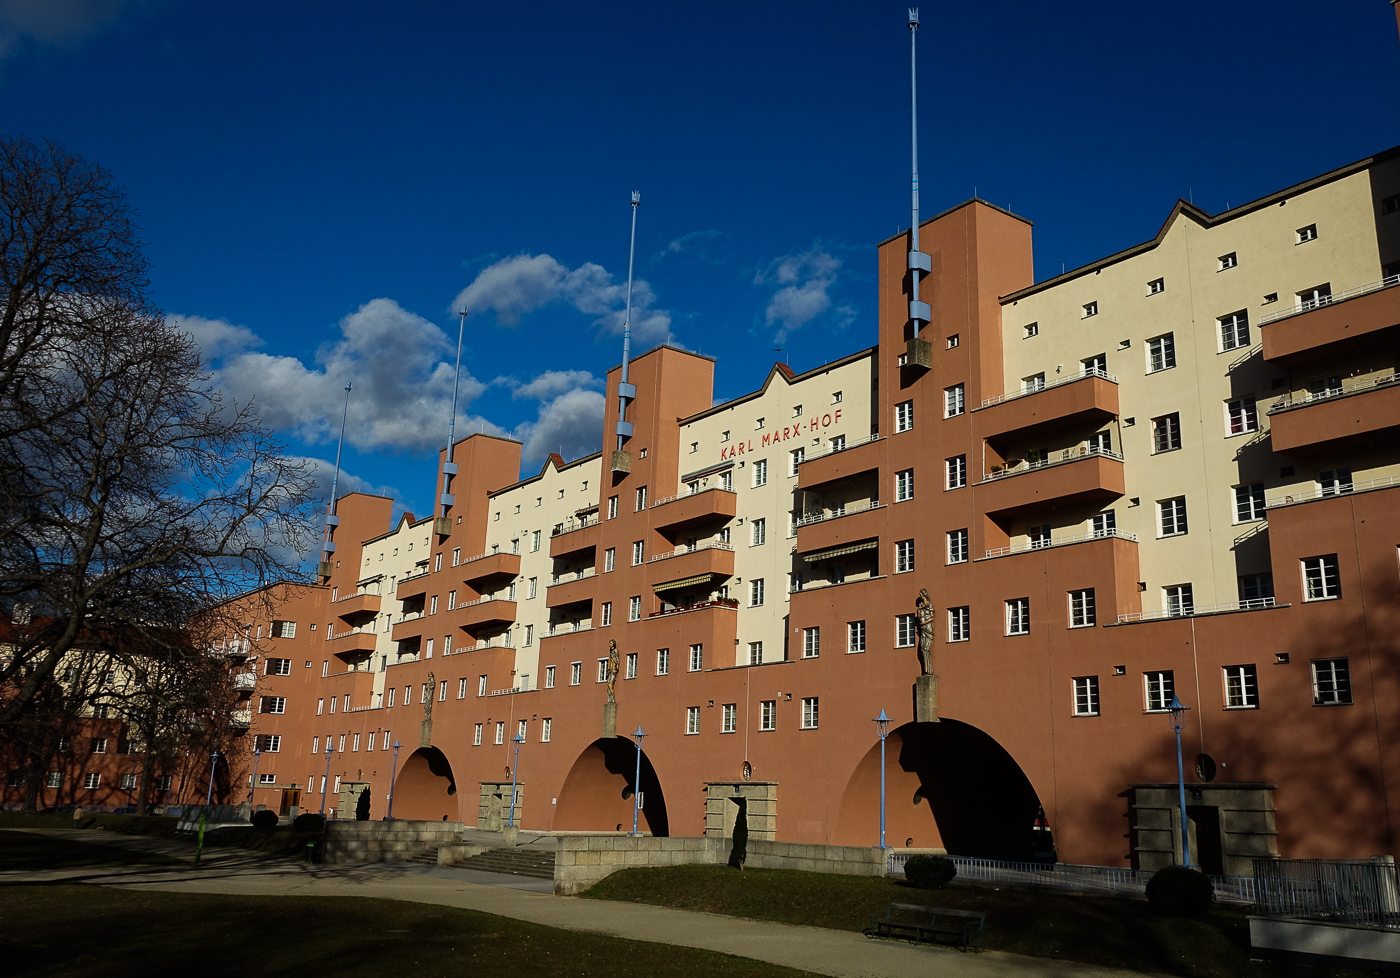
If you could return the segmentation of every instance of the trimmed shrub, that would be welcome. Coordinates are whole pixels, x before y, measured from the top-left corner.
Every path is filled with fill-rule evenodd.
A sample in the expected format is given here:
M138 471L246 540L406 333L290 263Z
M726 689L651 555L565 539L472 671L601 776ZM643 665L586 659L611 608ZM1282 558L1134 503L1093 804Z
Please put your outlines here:
M277 827L279 818L276 812L266 809L253 812L250 819L252 825L257 828L269 829Z
M1146 889L1146 896L1155 912L1168 916L1193 917L1204 915L1211 907L1214 901L1213 886L1208 876L1198 870L1180 866L1170 866L1157 871L1148 883Z
M944 887L956 876L957 868L953 861L944 857L919 854L909 858L905 865L905 876L910 885L922 889L935 889Z
M325 819L320 813L304 813L297 816L292 823L293 830L299 832L320 832L325 830Z

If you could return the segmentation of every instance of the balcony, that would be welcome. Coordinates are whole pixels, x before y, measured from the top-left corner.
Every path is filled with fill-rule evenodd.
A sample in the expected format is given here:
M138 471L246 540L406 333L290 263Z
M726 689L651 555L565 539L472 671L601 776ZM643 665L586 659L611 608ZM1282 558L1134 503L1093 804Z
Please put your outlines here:
M809 490L836 481L878 470L884 457L883 436L876 434L865 440L849 443L846 447L807 457L799 466L799 484L802 489Z
M521 559L518 553L496 553L484 554L469 558L458 565L455 572L459 574L462 582L478 590L475 585L496 577L514 577L520 574Z
M651 506L651 522L655 529L678 529L705 522L733 519L736 514L737 494L732 490L716 486L659 500Z
M545 634L541 636L541 642L594 631L590 618L580 621L577 627L568 622L557 623Z
M1281 399L1268 408L1273 451L1282 454L1300 456L1347 447L1368 441L1393 440L1400 434L1400 374L1391 374L1359 382L1345 382L1342 388Z
M360 593L341 598L331 604L335 615L343 620L352 621L377 615L381 610L382 597L378 594Z
M693 586L733 575L735 558L733 549L729 544L712 543L692 550L682 549L654 556L648 562L648 575L652 580L654 589L659 592Z
M250 672L236 673L233 678L233 686L236 691L241 692L248 692L253 690L256 685L256 674Z
M1119 414L1117 377L1100 369L1084 370L1036 389L1015 392L984 400L981 406L972 412L980 438L993 440L1011 435L1028 440L1049 429L1110 420Z
M1052 505L1109 501L1125 494L1123 456L1096 448L1078 448L1052 453L1049 459L1020 465L984 475L983 481L977 485L979 507L991 517L1003 518Z
M465 604L460 604L445 613L445 617L452 625L469 631L481 627L491 625L509 625L516 621L517 601L488 596Z
M231 711L230 716L230 724L233 728L245 730L250 728L252 720L252 711L246 710L239 710Z
M808 553L881 536L886 524L886 504L876 501L853 505L838 512L809 514L798 523L796 551L800 553Z
M1273 510L1328 498L1349 497L1357 493L1364 493L1400 487L1400 474L1369 480L1346 482L1338 486L1268 498L1266 502L1266 509Z
M420 567L416 567L412 573L398 582L396 590L396 597L400 600L406 600L413 597L426 594L429 586L429 572L426 564Z
M671 648L674 663L684 661L680 657L690 645L699 644L704 646L705 661L709 668L724 665L733 665L737 632L737 603L705 602L655 613L642 620L643 635L638 646L644 648Z
M1053 537L1048 541L1036 541L1024 544L991 549L986 551L983 557L977 560L992 559L1016 554L1053 548L1111 538L1133 543L1139 542L1137 535L1129 532L1113 529L1101 531Z
M546 607L559 607L592 599L597 590L596 573L591 567L576 574L561 575L558 581L550 583L546 590Z
M1380 281L1331 295L1320 302L1304 304L1280 310L1259 320L1265 359L1285 364L1303 361L1325 350L1329 355L1343 350L1360 336L1374 341L1384 339L1379 334L1400 324L1400 276L1391 276Z
M550 538L550 557L561 558L597 546L601 535L600 521L596 515L591 518L572 519L555 527Z
M341 656L356 656L372 654L377 648L377 635L374 631L357 628L352 630L339 632L332 632L329 637L327 647L331 654Z

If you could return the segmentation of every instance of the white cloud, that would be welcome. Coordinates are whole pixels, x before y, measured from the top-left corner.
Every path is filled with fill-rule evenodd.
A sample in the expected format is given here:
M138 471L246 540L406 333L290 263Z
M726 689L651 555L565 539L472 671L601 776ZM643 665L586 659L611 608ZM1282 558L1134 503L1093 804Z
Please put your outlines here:
M541 405L536 420L519 425L513 436L523 442L523 464L526 471L537 468L551 452L558 452L567 461L598 451L602 432L605 403L603 394L595 390L575 389L564 393Z
M131 8L147 4L150 0L0 0L0 58L12 53L24 38L45 44L66 45L78 42L102 30Z
M353 492L359 492L398 499L402 496L399 490L392 486L376 485L342 468L337 481L335 477L335 461L305 456L287 456L291 461L305 463L311 468L316 496L319 500L322 512L329 501L333 482L335 482L335 495L340 496Z
M511 396L518 398L532 398L544 401L576 388L591 388L599 385L603 382L587 371L577 370L547 371L530 381L515 387Z
M532 255L522 254L502 259L488 266L456 297L451 308L453 312L464 308L473 313L492 311L502 326L517 327L524 316L549 306L563 304L593 318L593 325L605 333L616 335L622 333L626 301L626 280L619 282L599 264L586 263L573 270L547 254ZM644 342L657 342L667 338L671 323L669 311L650 308L657 298L646 280L634 279L632 333Z
M220 359L230 354L237 353L264 345L264 341L247 327L231 324L221 319L211 319L195 316L170 315L166 317L168 323L190 334L201 349L206 360L211 361Z
M660 251L653 256L652 261L656 261L669 255L684 253L692 254L702 260L711 260L711 250L709 246L712 241L720 236L721 232L713 229L708 229L689 233L676 238L671 241Z
M831 288L835 283L842 260L815 246L804 252L780 257L755 276L754 285L777 286L765 309L765 322L770 327L777 327L773 338L781 343L787 335L832 309ZM838 328L844 328L855 315L851 308L843 306L833 310L838 316Z
M266 424L313 444L332 442L338 437L346 383L353 383L346 434L348 443L361 450L433 450L445 445L453 382L455 343L442 329L389 299L374 299L340 321L341 337L320 347L311 368L297 358L244 350L224 356L213 376L216 384L239 403L252 399ZM461 412L486 386L463 370L460 389L457 437L479 430L502 435L505 430L483 418ZM213 330L215 341L225 334Z

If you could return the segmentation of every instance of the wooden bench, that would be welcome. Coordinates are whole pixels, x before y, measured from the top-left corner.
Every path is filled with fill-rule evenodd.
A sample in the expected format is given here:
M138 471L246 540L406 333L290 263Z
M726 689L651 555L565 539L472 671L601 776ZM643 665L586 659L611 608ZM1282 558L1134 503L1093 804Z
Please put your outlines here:
M985 913L901 903L891 903L884 914L872 914L870 924L864 932L867 937L911 937L921 943L926 939L936 944L939 935L947 935L956 939L965 950L975 942L977 947L982 948Z

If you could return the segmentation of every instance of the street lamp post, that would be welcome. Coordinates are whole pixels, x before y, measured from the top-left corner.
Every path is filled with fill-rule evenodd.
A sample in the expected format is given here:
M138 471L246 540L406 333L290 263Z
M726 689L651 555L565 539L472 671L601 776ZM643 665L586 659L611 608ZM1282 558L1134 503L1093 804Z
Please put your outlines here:
M513 828L516 803L516 793L518 774L518 765L520 746L525 742L523 737L519 732L513 740L515 745L513 762L511 771L512 775L512 789L508 823L508 827Z
M634 736L636 747L636 767L633 786L634 800L634 817L632 835L636 837L639 833L639 814L641 801L640 778L640 768L643 740L647 735L639 724Z
M1190 708L1183 705L1175 693L1168 707L1176 739L1176 758L1177 762L1182 854L1182 863L1186 866L1191 866L1189 846L1189 825L1187 817L1184 787L1184 776L1182 756L1181 735L1183 727L1182 713Z
M397 762L401 745L399 741L396 740L393 745L393 764L391 772L391 784L388 799L388 804L386 820L392 820L392 815L395 786L396 784L396 776Z
M249 798L250 809L255 801L255 793L257 785L258 769L260 758L262 752L260 748L255 748L254 755L255 760L252 778L250 785Z
M326 765L321 788L322 799L321 802L320 814L324 819L326 804L326 799L328 786L329 770L334 748L328 736L325 753L326 761Z
M211 762L211 768L208 788L206 800L206 805L212 805L212 795L215 773L220 753L216 751L212 753Z
M877 725L877 733L880 739L881 753L880 810L880 838L879 847L882 851L886 848L886 741L892 721L882 709L879 716L873 720Z

